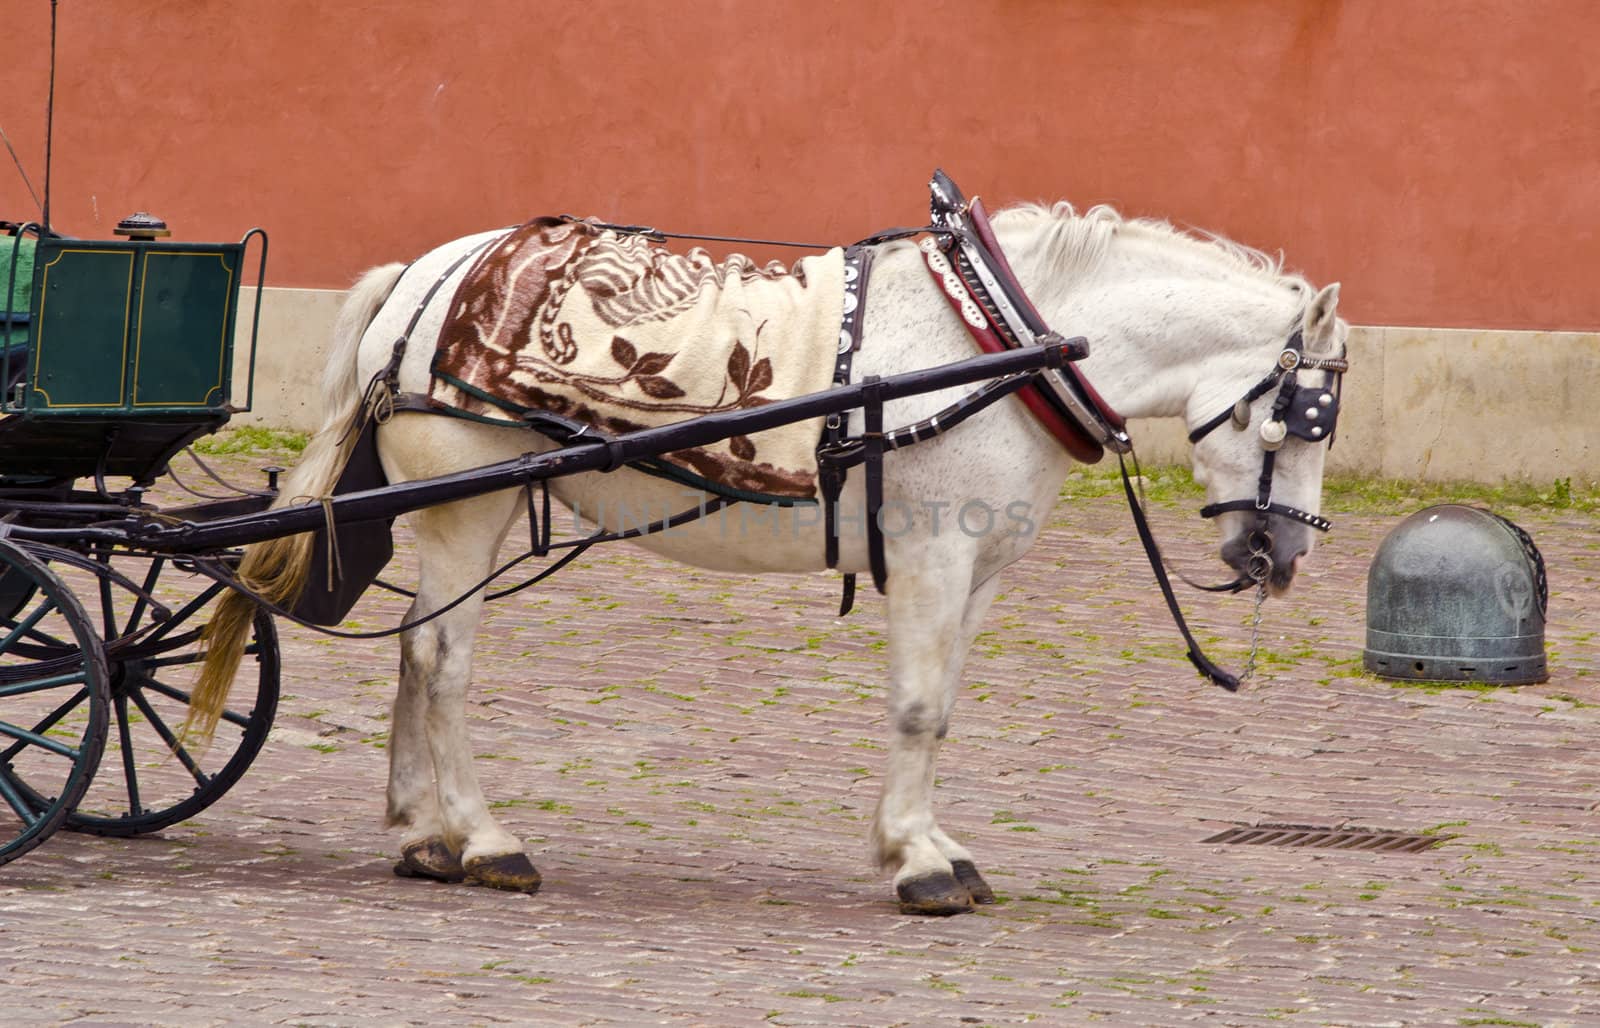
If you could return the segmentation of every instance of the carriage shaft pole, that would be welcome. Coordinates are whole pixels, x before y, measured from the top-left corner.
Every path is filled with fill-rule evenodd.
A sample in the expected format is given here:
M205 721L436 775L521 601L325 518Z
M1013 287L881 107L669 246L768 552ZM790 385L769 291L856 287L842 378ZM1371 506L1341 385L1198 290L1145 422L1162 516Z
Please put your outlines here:
M452 474L344 494L329 501L334 521L352 523L376 520L568 474L614 469L628 462L849 410L863 404L864 385L857 383L751 408L717 413L585 444L581 442L548 452L524 454L518 458ZM123 541L161 552L192 553L229 548L325 527L327 515L320 501L202 522L165 525L149 522L102 526L101 531L119 535ZM1081 340L1070 341L983 355L950 364L893 375L876 382L882 400L892 400L986 380L1063 366L1068 347L1082 344ZM22 528L17 535L32 535Z

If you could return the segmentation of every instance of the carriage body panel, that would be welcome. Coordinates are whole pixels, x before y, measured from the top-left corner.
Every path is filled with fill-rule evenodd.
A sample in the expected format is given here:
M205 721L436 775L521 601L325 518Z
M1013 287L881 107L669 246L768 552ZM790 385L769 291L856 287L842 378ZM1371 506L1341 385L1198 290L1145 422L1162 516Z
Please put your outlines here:
M243 244L203 244L43 239L36 250L27 372L23 390L5 396L0 412L76 416L165 414L199 412L230 413L233 341Z
M46 236L30 243L31 268L21 260L9 261L17 272L0 360L0 476L65 479L107 474L147 481L161 473L171 456L194 439L217 430L242 408L232 403L235 325L246 239L236 243L178 243L150 240L85 241ZM24 310L15 310L19 293L28 297ZM21 280L31 271L31 285L24 294ZM10 249L23 252L20 239Z

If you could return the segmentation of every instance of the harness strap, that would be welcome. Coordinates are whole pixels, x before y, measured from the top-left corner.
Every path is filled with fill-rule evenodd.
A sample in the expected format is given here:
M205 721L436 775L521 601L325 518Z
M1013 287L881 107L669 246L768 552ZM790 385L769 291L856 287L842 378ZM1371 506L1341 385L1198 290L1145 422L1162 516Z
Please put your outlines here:
M1210 504L1200 508L1200 517L1209 519L1219 514L1234 511L1275 514L1306 525L1318 531L1327 532L1333 527L1330 519L1288 505L1270 501L1263 506L1258 500L1254 501L1241 499Z
M884 537L880 520L883 501L882 461L884 449L883 419L881 383L877 375L863 378L863 399L864 429L863 433L865 482L865 514L870 568L875 587L881 593L885 593L888 574L884 549Z
M832 383L836 387L849 384L854 355L859 350L865 311L865 298L874 252L867 243L856 243L845 250L843 316ZM844 446L847 430L847 414L839 412L827 416L817 450L819 491L823 500L826 567L832 569L837 566L839 555L837 505L842 492L848 465L828 458ZM855 573L846 573L844 579L839 616L844 616L853 608L856 585Z
M940 228L935 238L922 243L929 269L954 304L980 348L988 352L1063 341L1046 325L1013 272L979 199L968 200L944 171L936 170L930 184L932 221ZM1132 447L1122 417L1109 406L1077 368L1070 365L1039 377L1032 387L1019 395L1031 414L1081 463L1096 463L1107 449L1126 454ZM1073 361L1088 356L1087 342L1071 349Z
M946 255L931 238L919 246L930 274L981 350L990 353L1002 352L1011 347L998 334L990 322L982 304L969 293L967 284L955 269ZM1018 395L1030 413L1075 459L1082 463L1096 463L1103 454L1103 447L1074 425L1047 401L1043 393L1035 388L1022 390Z
M1194 443L1205 437L1231 417L1237 423L1242 420L1247 422L1248 418L1240 419L1237 413L1242 405L1246 407L1265 394L1278 382L1282 372L1275 369L1273 373L1266 376L1245 393L1243 397L1232 406L1206 421L1188 434L1189 442Z
M491 243L501 237L495 236L466 251L450 264L430 286L418 304L405 328L392 345L390 358L386 365L370 379L364 391L363 402L357 416L347 428L342 440L363 431L369 421L375 420L380 424L388 420L396 408L396 401L399 396L399 370L404 359L411 335L438 291L462 265L475 256L483 255ZM414 265L408 265L395 280L395 287Z

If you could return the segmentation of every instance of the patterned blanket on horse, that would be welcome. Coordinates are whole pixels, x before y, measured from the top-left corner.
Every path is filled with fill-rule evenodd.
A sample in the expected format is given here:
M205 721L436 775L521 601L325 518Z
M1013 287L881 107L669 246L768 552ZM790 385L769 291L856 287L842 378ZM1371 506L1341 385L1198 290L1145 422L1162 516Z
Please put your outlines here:
M539 218L495 241L461 282L445 319L433 365L432 400L469 414L514 423L522 412L538 408L618 434L814 392L830 386L843 300L843 258L837 249L784 268L776 262L760 267L739 254L717 264L700 248L676 255L640 237L569 219ZM818 418L666 455L652 469L721 495L772 500L815 497Z

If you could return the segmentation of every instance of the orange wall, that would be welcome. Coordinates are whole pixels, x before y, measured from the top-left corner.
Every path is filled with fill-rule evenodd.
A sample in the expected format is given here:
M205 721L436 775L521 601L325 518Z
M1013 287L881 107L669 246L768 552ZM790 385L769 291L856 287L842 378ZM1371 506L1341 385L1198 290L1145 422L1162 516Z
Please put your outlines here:
M135 208L162 214L184 239L235 238L257 223L272 233L269 285L340 287L371 263L409 258L435 242L539 213L569 212L711 232L845 241L890 224L921 223L927 174L937 164L989 201L1068 198L1200 226L1286 255L1316 281L1343 280L1346 314L1362 323L1557 329L1600 329L1600 61L1600 7L1588 0L996 0L992 3L732 0L439 0L61 0L53 216L60 231L99 237ZM49 0L6 0L0 120L39 183ZM15 169L0 165L0 218L36 215Z

